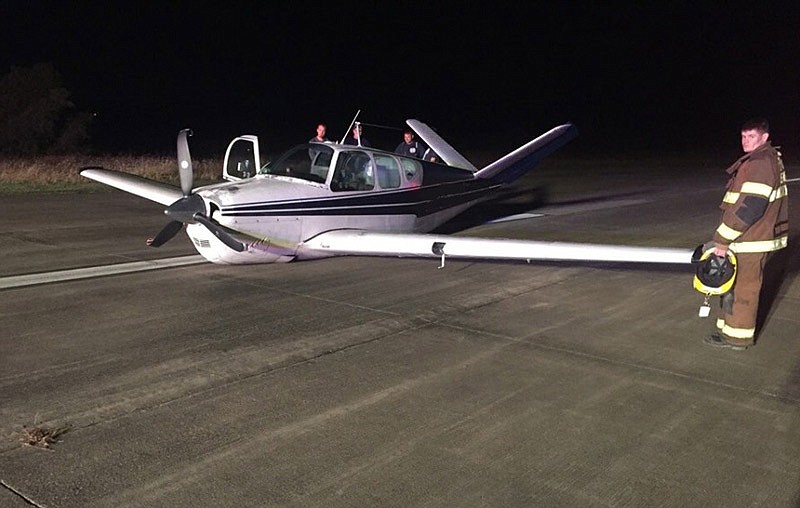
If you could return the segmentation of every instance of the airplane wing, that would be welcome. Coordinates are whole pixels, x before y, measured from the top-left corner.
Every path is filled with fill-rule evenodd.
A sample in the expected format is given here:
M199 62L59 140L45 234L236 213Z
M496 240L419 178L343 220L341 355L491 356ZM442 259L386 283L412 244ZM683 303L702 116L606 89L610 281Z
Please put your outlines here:
M433 151L436 152L447 165L469 170L474 172L478 169L427 125L419 120L409 119L406 122Z
M467 259L592 261L647 263L691 264L693 250L686 249L592 244L469 237L443 235L378 233L360 230L336 230L323 233L307 241L301 246L301 250L316 251L330 255L357 255L442 258L447 257Z
M172 204L183 197L181 189L170 185L157 182L135 175L120 172L97 167L88 167L82 169L79 173L83 176L96 181L167 206Z
M476 178L492 179L506 183L512 182L537 165L545 158L578 135L577 130L573 124L567 123L554 128L503 157L474 173Z

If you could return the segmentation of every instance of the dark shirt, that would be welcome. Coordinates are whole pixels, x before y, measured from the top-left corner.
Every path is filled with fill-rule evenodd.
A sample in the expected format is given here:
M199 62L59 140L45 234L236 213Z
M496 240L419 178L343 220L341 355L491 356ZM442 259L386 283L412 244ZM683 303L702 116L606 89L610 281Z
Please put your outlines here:
M418 141L413 141L410 143L401 142L397 147L394 152L396 154L405 156L409 157L422 158L424 150L424 148Z
M350 136L352 137L347 138L344 143L346 145L358 145L358 140L354 137ZM361 135L360 139L361 143L361 146L366 147L371 147L371 145L367 139Z

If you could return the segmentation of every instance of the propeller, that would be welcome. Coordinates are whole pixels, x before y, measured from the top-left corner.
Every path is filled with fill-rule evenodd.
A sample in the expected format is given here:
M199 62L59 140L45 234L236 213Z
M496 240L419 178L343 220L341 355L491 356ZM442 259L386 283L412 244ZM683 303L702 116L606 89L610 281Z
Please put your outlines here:
M182 228L183 223L179 221L170 221L154 238L148 238L146 242L148 246L155 247L159 247L175 236Z
M191 129L184 129L179 132L177 140L177 151L179 167L179 174L182 192L185 197L190 196L193 184L193 170L191 158L188 146L187 137L193 135Z
M205 215L206 207L202 197L191 193L193 185L193 169L187 139L193 132L189 129L184 129L179 132L177 140L177 147L180 183L183 197L173 203L164 211L172 220L154 237L147 240L148 246L159 247L175 236L181 229L184 224L200 223L217 238L230 248L238 252L242 252L246 249L245 245L234 238L228 233L221 226Z

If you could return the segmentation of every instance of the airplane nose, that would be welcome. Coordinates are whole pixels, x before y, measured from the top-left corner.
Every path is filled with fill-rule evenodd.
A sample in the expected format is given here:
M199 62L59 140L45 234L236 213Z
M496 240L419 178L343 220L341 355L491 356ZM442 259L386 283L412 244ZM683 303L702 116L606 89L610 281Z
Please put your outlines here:
M203 198L197 194L193 194L177 201L168 207L164 213L174 220L186 223L194 223L197 214L205 214L206 208Z
M182 224L201 224L228 247L238 252L246 251L246 246L234 238L218 224L206 216L206 207L205 202L199 194L194 194L180 199L168 207L164 213L173 220L153 239L147 244L156 247L161 245L174 236L179 231Z

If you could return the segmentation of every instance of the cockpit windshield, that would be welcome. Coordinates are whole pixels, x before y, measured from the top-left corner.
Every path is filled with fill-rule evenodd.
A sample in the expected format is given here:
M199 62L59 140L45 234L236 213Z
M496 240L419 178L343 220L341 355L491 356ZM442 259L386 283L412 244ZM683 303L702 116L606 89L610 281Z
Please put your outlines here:
M284 176L301 179L317 183L325 183L334 153L333 149L321 143L309 143L300 145L286 152L277 159L264 166L259 170L259 174L266 174Z

